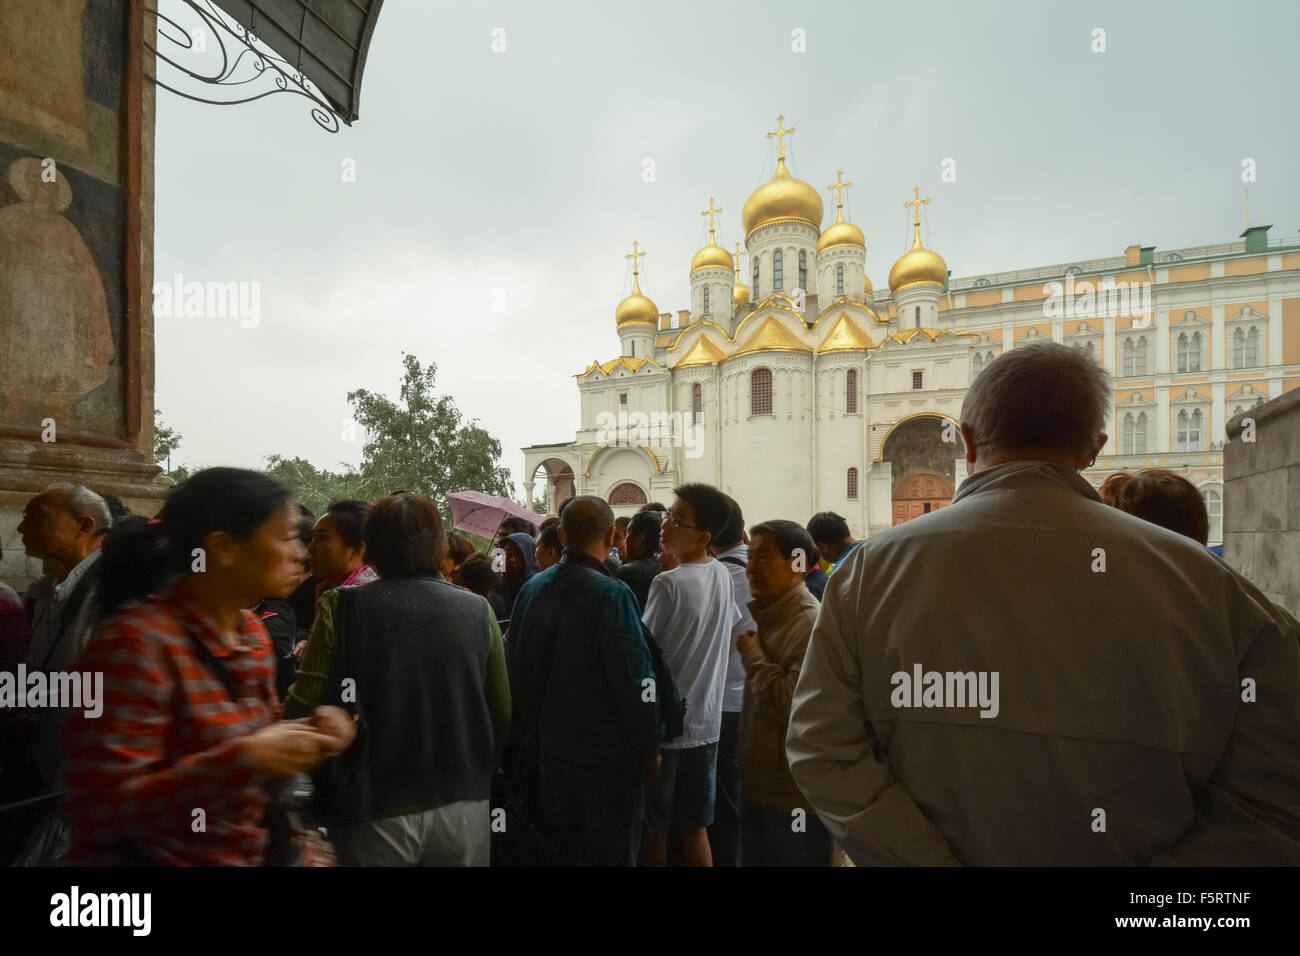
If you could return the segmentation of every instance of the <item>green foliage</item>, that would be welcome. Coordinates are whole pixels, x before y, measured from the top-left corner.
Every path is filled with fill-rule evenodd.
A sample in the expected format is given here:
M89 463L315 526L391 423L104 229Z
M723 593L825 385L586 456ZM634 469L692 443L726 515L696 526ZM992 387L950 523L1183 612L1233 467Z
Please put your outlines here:
M505 497L513 497L508 470L499 465L501 443L477 424L477 420L465 421L450 396L435 397L436 363L423 368L415 355L403 354L404 373L398 402L363 389L347 393L356 420L367 432L360 473L377 497L398 489L426 494L443 510L444 520L450 520L445 497L451 491L474 490Z
M294 494L295 501L308 507L319 517L331 502L348 498L357 498L369 500L382 496L387 491L373 492L369 482L358 472L350 466L342 464L343 471L337 473L317 468L311 463L299 457L285 458L279 455L272 455L266 458L263 471L288 486Z
M170 456L179 446L183 437L174 429L166 425L161 418L161 411L156 408L155 413L154 448L154 462L166 465Z

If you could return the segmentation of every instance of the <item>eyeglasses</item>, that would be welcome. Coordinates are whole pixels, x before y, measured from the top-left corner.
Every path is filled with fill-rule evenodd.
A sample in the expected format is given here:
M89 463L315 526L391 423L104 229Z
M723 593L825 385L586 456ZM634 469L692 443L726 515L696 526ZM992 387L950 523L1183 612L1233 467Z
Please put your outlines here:
M666 513L663 523L666 525L671 522L674 527L685 528L691 530L704 530L695 526L687 525L682 523L671 511Z

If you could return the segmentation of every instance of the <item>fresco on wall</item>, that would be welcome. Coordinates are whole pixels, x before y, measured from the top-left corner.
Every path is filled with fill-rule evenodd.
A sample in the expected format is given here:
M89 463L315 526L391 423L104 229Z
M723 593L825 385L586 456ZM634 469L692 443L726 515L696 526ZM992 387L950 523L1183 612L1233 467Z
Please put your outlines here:
M0 278L0 426L38 426L53 417L60 431L115 436L124 432L123 379L126 312L123 293L126 238L126 195L122 185L122 120L120 102L126 51L126 5L108 0L5 0L6 29L0 39Z

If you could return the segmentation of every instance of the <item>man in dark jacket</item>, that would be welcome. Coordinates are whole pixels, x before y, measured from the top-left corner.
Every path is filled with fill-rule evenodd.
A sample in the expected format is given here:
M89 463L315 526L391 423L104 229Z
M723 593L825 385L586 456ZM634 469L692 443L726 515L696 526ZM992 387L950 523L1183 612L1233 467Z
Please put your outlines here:
M631 587L639 608L643 613L651 583L662 570L659 557L662 513L650 511L636 514L629 524L627 534L627 559L616 572L616 577Z
M566 546L559 563L530 579L520 591L512 616L509 652L513 693L519 716L530 737L530 749L540 756L542 803L547 830L562 863L589 865L635 865L643 807L643 783L659 772L660 713L648 637L631 589L610 575L605 565L614 537L614 516L608 504L595 496L581 496L568 504L561 519Z

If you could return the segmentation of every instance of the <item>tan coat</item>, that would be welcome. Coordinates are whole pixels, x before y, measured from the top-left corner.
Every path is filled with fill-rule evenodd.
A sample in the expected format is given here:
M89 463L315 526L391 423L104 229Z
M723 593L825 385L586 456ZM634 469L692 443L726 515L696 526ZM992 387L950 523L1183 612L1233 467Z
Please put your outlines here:
M1200 544L1104 505L1077 471L1026 460L983 470L963 482L951 506L870 537L831 578L795 693L787 746L794 778L835 838L857 863L1040 865L1213 864L1300 864L1300 647L1262 594ZM899 695L895 674L912 674L916 666L940 673L999 672L997 716L987 717L947 696L934 708Z
M740 723L738 751L747 799L765 809L786 811L809 806L791 776L785 750L785 741L793 694L820 604L801 582L766 609L751 600L748 607L757 625L758 647L742 657L745 670L744 700Z

